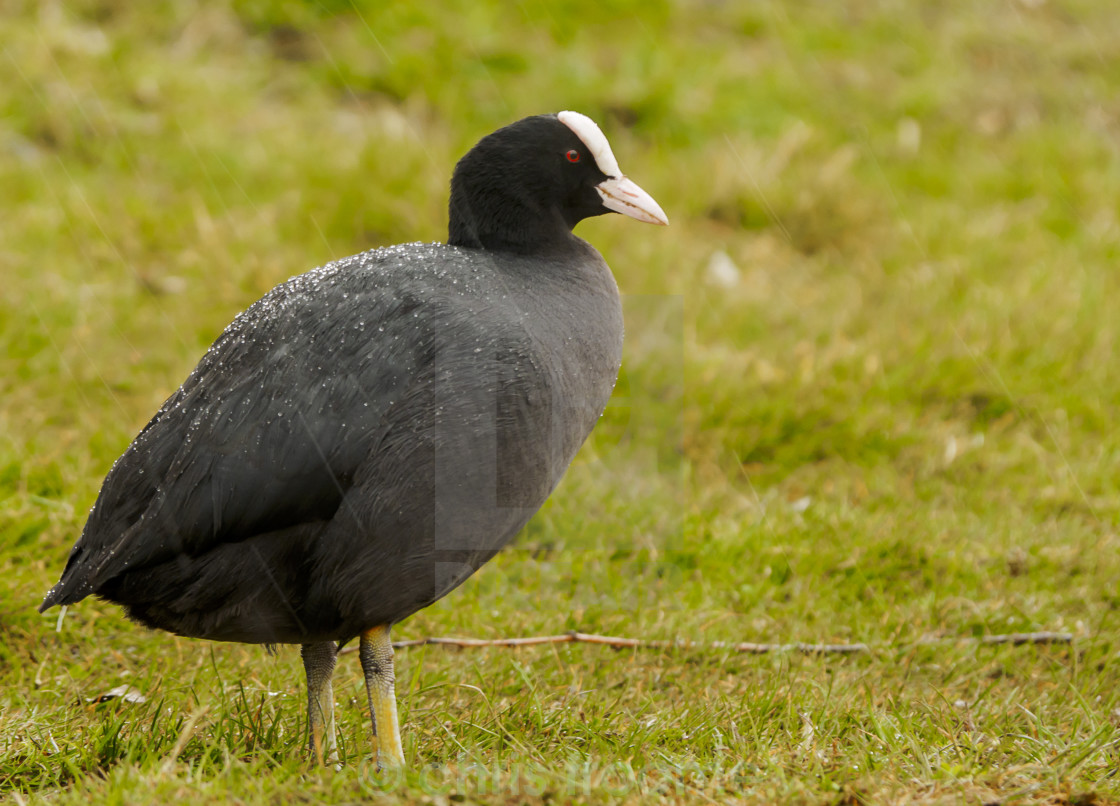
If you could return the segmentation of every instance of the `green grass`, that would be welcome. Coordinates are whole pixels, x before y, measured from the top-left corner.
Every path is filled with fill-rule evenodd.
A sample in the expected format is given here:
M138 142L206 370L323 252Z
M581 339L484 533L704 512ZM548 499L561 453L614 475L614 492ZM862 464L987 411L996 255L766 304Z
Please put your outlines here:
M18 802L486 802L700 802L1093 804L1120 801L1120 431L1115 425L1120 397L1120 8L1108 0L747 3L378 4L249 0L153 4L14 2L0 6L0 505L0 788ZM578 228L611 262L627 299L628 339L623 379L604 419L553 498L512 547L461 589L398 627L394 637L551 635L568 629L670 640L868 643L865 656L744 655L704 649L622 651L574 644L507 650L407 649L397 655L407 774L379 777L371 770L368 721L356 658L346 655L335 677L343 770L318 770L305 761L302 674L297 651L205 643L144 631L95 600L71 608L61 629L34 608L58 574L108 467L231 317L276 283L325 261L378 245L443 238L448 173L477 138L526 113L579 109L601 122L624 169L663 205L673 224L665 231L610 216ZM1070 631L1070 645L985 646L978 636L1038 630ZM123 683L137 688L145 702L93 701ZM720 252L738 268L722 285L710 265Z

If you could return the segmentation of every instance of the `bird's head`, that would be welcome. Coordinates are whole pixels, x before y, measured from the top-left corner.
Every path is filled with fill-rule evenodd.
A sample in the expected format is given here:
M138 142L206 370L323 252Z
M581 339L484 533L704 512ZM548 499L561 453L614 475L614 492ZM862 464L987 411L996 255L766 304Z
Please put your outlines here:
M644 222L667 225L667 217L655 200L628 178L623 175L605 136L593 120L577 112L565 111L558 114L528 117L505 127L484 138L460 160L453 174L450 207L450 244L528 252L565 237L581 219L615 211Z

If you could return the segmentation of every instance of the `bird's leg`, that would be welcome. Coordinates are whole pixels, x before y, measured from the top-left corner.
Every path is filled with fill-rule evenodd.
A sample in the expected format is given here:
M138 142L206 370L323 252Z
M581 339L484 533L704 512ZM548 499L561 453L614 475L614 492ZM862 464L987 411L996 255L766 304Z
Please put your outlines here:
M375 739L374 753L378 768L394 767L403 768L405 763L400 735L394 688L393 652L388 624L363 632L360 637L360 658L366 682Z
M312 756L320 764L337 762L337 751L331 678L336 662L337 648L334 642L327 641L301 645L301 653L308 683L309 745Z

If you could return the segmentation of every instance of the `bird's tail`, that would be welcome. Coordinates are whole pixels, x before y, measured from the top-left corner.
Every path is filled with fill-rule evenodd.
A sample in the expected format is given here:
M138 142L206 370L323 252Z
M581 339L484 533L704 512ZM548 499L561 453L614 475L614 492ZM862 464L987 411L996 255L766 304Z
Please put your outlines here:
M79 542L71 552L62 575L58 583L48 591L37 611L41 613L56 605L67 605L75 603L89 596L94 592L89 580L88 562L84 562L85 551Z

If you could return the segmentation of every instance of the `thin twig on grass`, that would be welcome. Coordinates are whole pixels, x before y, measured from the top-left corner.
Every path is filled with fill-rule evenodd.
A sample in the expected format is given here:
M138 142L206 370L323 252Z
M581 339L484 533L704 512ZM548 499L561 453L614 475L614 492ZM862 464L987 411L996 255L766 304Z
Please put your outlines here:
M484 639L470 638L432 637L393 642L394 649L431 645L451 646L460 648L515 647L562 643L585 643L605 645L617 649L633 648L650 649L681 648L686 649L723 649L752 654L787 652L799 652L805 654L858 654L870 652L872 648L863 643L844 644L727 642L723 641L706 642L641 639L589 634L572 631L563 634L514 638ZM943 642L1022 645L1033 644L1070 643L1073 639L1072 634L1055 632L1037 632L994 635L956 639L951 638L925 639L917 643L924 645ZM357 646L342 649L343 653L356 651Z
M1073 639L1072 634L1056 632L1037 632L1033 633L1017 633L985 636L980 639L983 644L1000 644L1009 643L1014 645L1031 644L1070 643Z

